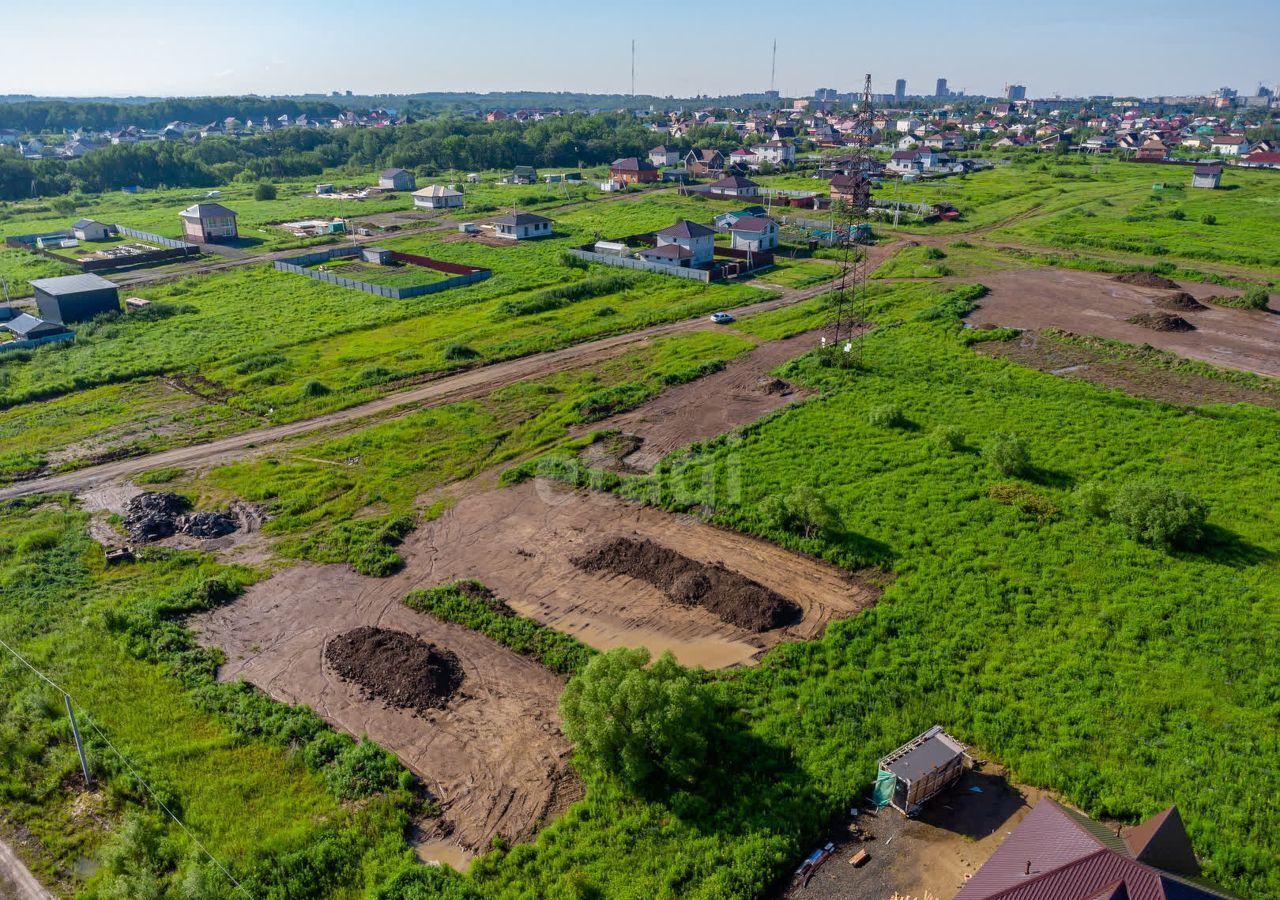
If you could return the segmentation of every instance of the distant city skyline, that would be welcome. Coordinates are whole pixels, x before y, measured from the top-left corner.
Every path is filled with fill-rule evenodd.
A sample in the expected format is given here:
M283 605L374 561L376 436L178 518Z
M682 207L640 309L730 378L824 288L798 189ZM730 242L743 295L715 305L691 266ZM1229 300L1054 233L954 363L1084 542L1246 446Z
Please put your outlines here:
M524 90L622 94L630 92L630 41L636 40L636 93L680 97L764 92L770 86L772 41L777 40L776 88L784 96L808 96L821 84L845 93L859 92L863 73L872 72L875 93L893 95L897 79L905 79L907 95L928 95L941 78L958 94L1004 96L1005 84L1027 85L1027 97L1110 95L1204 95L1225 84L1247 95L1280 82L1280 18L1269 1L1239 0L1228 15L1207 14L1199 2L1135 0L1128 4L1083 0L1061 8L1001 0L965 7L929 0L914 4L909 21L889 6L860 9L824 0L787 7L765 0L745 0L723 12L727 22L742 22L732 41L709 40L707 23L671 26L684 1L648 0L644 22L611 18L612 0L602 0L589 8L562 0L547 0L532 6L505 0L478 5L379 0L356 5L336 0L223 0L176 15L162 14L151 0L119 0L107 6L85 0L64 0L55 7L35 5L6 7L6 64L0 72L0 93L51 96L137 96L324 93L351 90L358 94Z

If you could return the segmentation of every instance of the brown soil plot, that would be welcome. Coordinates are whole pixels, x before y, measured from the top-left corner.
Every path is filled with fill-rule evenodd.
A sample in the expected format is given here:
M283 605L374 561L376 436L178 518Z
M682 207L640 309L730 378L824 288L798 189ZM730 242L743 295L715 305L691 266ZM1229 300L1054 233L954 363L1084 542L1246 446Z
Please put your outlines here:
M985 272L981 280L990 290L967 320L975 325L989 324L1037 330L1052 328L1113 339L1137 345L1148 344L1185 357L1280 378L1280 316L1267 312L1216 307L1184 312L1184 317L1195 329L1187 332L1153 330L1130 322L1131 317L1155 313L1163 291L1129 284L1098 273L1042 267ZM1161 288L1175 287L1200 302L1223 288L1191 282L1179 284L1162 279Z
M202 644L223 648L227 660L217 673L222 680L246 679L282 702L308 705L334 726L356 736L365 734L397 756L420 777L442 807L442 819L425 823L420 839L436 842L435 856L457 861L466 855L456 851L484 849L497 833L513 841L528 840L575 795L576 779L566 766L570 748L560 732L557 705L564 681L545 669L474 632L408 609L400 601L409 589L404 579L375 579L355 574L345 567L304 564L288 569L252 586L236 602L191 620ZM462 681L442 708L402 709L370 696L364 688L337 675L324 661L324 649L334 638L365 626L398 632L456 658Z
M817 638L831 620L850 617L874 603L879 589L830 565L782 549L771 543L604 494L570 490L558 484L536 480L510 488L467 495L437 519L410 535L402 547L407 569L391 579L401 592L460 579L476 579L496 591L519 613L566 632L599 649L644 646L656 655L669 649L682 663L715 668L752 663L761 652L783 640ZM673 601L661 587L627 574L583 571L572 561L613 538L650 541L698 565L702 575L718 567L773 592L799 608L798 620L784 627L760 632L727 622L705 607Z
M638 439L638 443L618 459L592 459L592 464L604 464L627 471L651 471L662 458L693 443L706 440L748 424L804 398L806 394L769 375L772 370L816 347L819 332L810 332L785 339L762 343L745 355L728 363L722 370L691 382L669 388L656 397L634 409L614 415L578 431L618 431Z

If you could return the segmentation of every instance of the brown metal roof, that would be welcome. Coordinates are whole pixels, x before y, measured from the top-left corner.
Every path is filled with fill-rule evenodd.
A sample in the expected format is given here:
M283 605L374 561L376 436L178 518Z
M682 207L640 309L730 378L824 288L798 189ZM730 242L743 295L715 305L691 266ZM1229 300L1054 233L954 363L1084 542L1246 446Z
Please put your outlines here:
M1131 830L1124 837L1126 847L1136 860L1166 871L1192 876L1200 874L1200 868L1190 841L1176 806L1170 807Z
M681 238L696 238L715 234L714 229L688 220L681 220L675 224L657 232L658 235Z

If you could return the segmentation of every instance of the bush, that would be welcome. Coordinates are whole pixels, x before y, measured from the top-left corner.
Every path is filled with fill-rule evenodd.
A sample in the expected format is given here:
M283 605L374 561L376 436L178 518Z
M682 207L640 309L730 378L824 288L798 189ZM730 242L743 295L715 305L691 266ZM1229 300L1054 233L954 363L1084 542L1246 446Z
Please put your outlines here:
M569 268L584 270L588 269L589 265L587 261L578 257L567 251L561 251L559 258L560 264Z
M842 525L838 511L826 500L816 488L805 485L796 485L786 496L772 495L762 503L760 509L766 523L774 529L799 534L811 538L821 535L830 535L839 531Z
M464 361L476 359L480 356L479 352L464 344L454 343L447 346L443 352L444 359L448 361Z
M254 193L254 199L260 201L271 201L277 199L277 190L275 186L269 182L264 182L257 183Z
M1180 221L1185 219L1186 213L1181 209L1173 209L1167 214L1169 219Z
M1204 502L1181 490L1154 481L1134 480L1126 483L1118 490L1109 508L1111 518L1126 528L1134 539L1156 546L1190 548L1196 546L1203 537L1208 508Z
M956 426L946 425L936 427L932 432L931 436L933 443L941 449L954 452L962 449L964 445L964 432Z
M1106 516L1110 500L1109 494L1099 482L1091 481L1079 486L1075 492L1075 499L1080 508L1087 514L1093 517L1101 518Z
M331 393L331 389L325 384L318 380L313 379L306 382L302 385L302 396L308 398L312 398L325 396Z
M588 767L616 779L633 791L645 793L692 782L702 767L708 751L708 732L717 718L712 697L700 679L679 665L668 651L650 666L650 652L643 648L619 648L592 658L581 673L569 681L559 702L565 734L576 747L580 761Z
M1049 521L1058 515L1059 509L1049 499L1018 483L1002 483L992 485L988 490L988 497L996 502L1011 506L1023 515L1042 523Z
M536 292L526 297L502 301L497 308L498 318L529 315L558 309L580 301L621 291L635 284L638 279L634 274L625 273L588 278L565 285Z
M871 408L868 413L868 422L875 426L885 428L894 428L903 426L906 420L900 407L892 404L886 404Z
M932 246L927 246L922 251L923 258L929 260L940 260L946 258L946 253L939 248Z
M996 433L991 436L983 447L982 454L984 460L1002 474L1009 476L1023 476L1031 470L1031 464L1029 450L1025 441L1017 435L1005 433Z
M1268 308L1270 294L1268 288L1260 286L1248 288L1241 296L1217 296L1210 298L1210 302L1226 307L1244 309L1263 310Z
M172 467L165 467L151 470L141 473L132 479L136 485L152 485L169 483L183 476L184 470Z
M1201 216L1200 221L1202 224L1211 226L1217 224L1217 220L1215 215L1207 213Z

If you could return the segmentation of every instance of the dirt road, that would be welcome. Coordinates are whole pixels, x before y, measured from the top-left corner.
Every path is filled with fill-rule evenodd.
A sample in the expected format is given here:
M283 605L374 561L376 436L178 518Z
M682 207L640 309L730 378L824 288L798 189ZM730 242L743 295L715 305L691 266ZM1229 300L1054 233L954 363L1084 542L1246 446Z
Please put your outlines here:
M53 900L53 896L32 874L6 843L0 840L0 900Z
M227 463L264 450L271 444L378 416L402 414L422 408L486 395L515 381L540 378L557 371L590 365L639 347L657 337L695 331L711 327L703 316L594 340L557 350L458 372L333 413L281 425L260 428L205 443L172 449L141 457L110 462L62 474L47 476L0 487L0 500L47 492L81 492L109 480L126 478L152 468L165 467L193 468ZM800 290L783 290L779 296L734 310L740 316L767 312L831 291L830 282ZM887 257L887 248L875 247L873 265Z

